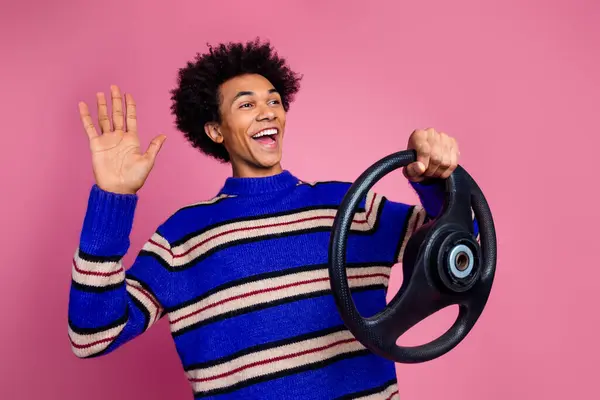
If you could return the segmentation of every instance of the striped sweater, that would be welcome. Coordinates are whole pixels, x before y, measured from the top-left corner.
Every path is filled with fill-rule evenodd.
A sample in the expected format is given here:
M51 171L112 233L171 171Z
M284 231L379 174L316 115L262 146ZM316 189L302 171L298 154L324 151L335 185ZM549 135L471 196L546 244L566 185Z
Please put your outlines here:
M337 181L305 183L286 170L274 176L255 178L228 178L213 199L181 208L164 221L147 241L129 268L125 269L121 260L128 250L137 196L106 192L94 185L91 190L79 244L72 261L72 278L68 314L68 330L73 352L80 358L96 357L113 351L147 330L165 316L185 373L196 399L398 399L398 390L394 363L373 354L360 344L343 324L331 294L327 266L329 237L337 208L351 184ZM349 280L357 307L364 316L373 315L384 307L391 267L401 259L408 236L428 218L439 213L443 193L438 185L413 185L421 201L421 205L409 205L391 201L372 190L363 199L351 225L347 256Z

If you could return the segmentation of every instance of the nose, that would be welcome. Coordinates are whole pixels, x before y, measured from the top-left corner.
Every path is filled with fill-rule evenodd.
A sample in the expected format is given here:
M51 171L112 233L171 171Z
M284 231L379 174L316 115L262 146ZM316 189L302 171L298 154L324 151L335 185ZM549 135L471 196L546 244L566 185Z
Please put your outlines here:
M273 109L272 109L267 105L265 105L261 107L257 116L257 120L260 121L266 120L270 121L274 119L275 119L276 115Z

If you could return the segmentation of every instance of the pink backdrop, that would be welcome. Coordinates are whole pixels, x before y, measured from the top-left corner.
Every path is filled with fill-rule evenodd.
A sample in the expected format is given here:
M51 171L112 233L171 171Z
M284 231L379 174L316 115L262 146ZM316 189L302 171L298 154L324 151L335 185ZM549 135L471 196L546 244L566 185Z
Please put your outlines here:
M143 144L161 131L169 135L154 171L142 192L132 238L132 249L135 253L158 224L179 206L212 196L230 171L194 151L173 127L168 91L174 86L176 70L210 42L267 37L306 79L289 116L284 166L305 179L354 179L371 163L393 151L403 149L413 128L433 126L458 137L463 156L461 162L483 186L496 218L499 247L497 279L487 310L466 341L445 357L421 365L398 365L402 399L588 399L596 397L598 361L598 260L591 255L598 238L594 225L600 223L597 201L598 118L600 5L597 1L396 1L180 1L151 3L146 1L4 1L0 12L2 148L0 163L2 199L0 241L4 242L0 283L3 324L0 330L0 399L190 399L190 392L164 320L136 340L107 357L82 362L70 353L66 322L71 258L77 242L92 179L87 141L78 117L77 102L82 99L95 108L95 93L115 83L136 96ZM455 312L450 309L416 327L404 343L424 342L448 327ZM399 171L383 179L380 190L395 200L417 201ZM398 287L399 273L393 279L392 289ZM340 159L350 154L352 162Z

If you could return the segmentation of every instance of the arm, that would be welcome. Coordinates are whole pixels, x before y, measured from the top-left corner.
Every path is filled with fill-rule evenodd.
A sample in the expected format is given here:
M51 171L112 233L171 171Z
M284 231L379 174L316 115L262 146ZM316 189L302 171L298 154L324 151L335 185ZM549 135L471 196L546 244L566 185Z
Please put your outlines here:
M81 234L79 246L72 261L72 282L70 292L68 311L68 331L73 353L80 358L94 357L109 353L147 330L165 314L161 302L168 291L164 282L166 270L155 258L148 256L138 256L129 270L125 271L121 260L130 246L129 237L133 222L134 213L137 203L137 194L120 194L104 191L94 184L91 191ZM151 240L160 242L161 246L168 246L168 242L156 233Z
M445 197L445 187L443 181L434 181L430 182L423 182L421 183L409 182L417 194L425 213L425 222L431 219L438 217L441 213ZM476 238L479 238L479 232L477 222L472 211L473 221L473 233Z
M394 265L402 262L406 246L410 238L422 225L439 216L443 206L445 191L443 184L437 183L410 183L420 199L420 204L410 204L392 201L383 196L385 200L377 230L376 243L372 245L373 250L380 254L386 254L385 258ZM478 230L477 223L474 219L474 235L478 238Z

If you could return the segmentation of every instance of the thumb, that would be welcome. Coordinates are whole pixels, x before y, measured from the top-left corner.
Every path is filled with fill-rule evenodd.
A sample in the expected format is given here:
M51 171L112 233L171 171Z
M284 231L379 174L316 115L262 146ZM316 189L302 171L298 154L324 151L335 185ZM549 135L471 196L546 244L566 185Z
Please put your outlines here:
M421 177L426 170L425 166L422 162L418 161L410 164L405 167L404 172L405 177L410 180L415 181L419 181Z
M166 135L162 134L153 139L149 145L145 155L150 161L154 162L154 161L156 157L163 145L166 139Z

